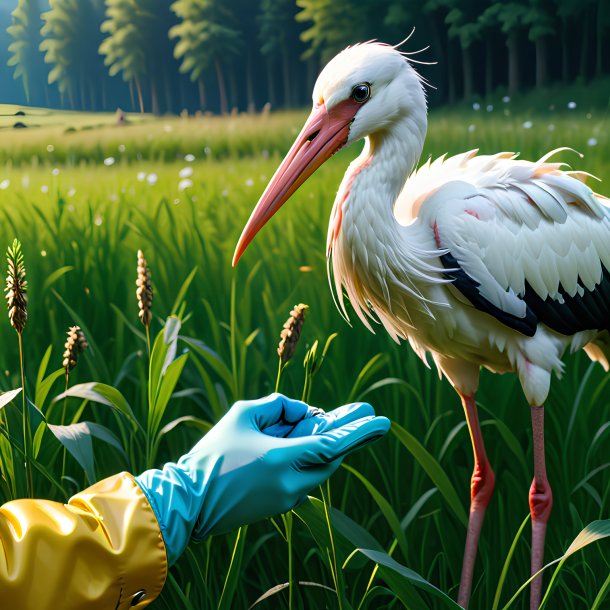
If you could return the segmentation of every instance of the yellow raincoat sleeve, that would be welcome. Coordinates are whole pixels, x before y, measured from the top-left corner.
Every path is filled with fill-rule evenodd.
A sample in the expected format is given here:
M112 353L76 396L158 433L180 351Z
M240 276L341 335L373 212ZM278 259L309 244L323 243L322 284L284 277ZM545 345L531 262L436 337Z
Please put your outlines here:
M165 581L168 568L165 547L158 523L151 507L132 475L124 472L101 481L71 498L67 504L41 500L15 500L0 507L0 608L15 610L121 610L134 607L143 609L160 594Z

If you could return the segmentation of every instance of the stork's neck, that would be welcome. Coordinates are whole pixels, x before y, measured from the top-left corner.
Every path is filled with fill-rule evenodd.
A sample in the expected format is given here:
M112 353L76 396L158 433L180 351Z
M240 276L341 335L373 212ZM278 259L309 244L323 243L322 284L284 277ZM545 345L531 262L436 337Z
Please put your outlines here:
M351 226L366 224L375 227L375 231L393 232L399 228L393 213L395 203L408 177L416 166L422 152L427 126L425 108L419 111L415 111L392 124L390 128L367 137L364 149L361 154L349 167L340 186L334 205L329 228L328 245L329 249L334 249L341 233L350 230Z

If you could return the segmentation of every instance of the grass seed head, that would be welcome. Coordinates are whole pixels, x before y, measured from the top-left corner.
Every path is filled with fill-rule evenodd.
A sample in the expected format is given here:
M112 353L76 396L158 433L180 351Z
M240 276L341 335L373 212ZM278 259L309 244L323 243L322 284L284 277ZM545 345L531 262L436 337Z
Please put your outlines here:
M84 333L79 326L74 326L69 328L67 335L67 339L65 343L65 350L63 356L63 366L66 371L66 374L73 370L77 363L79 354L83 352L89 347Z
M8 306L8 314L10 322L14 329L21 335L25 327L27 319L27 280L25 279L26 273L23 255L20 242L15 238L12 245L8 247L7 254L8 270L7 275L5 292Z
M289 319L284 323L283 328L280 334L280 340L277 352L282 364L287 363L294 355L300 336L305 317L305 312L309 309L308 305L300 303L291 310Z
M139 316L144 326L148 327L152 319L152 309L153 293L150 270L142 251L138 249L137 260L137 279L136 283L137 287L136 293L139 309Z

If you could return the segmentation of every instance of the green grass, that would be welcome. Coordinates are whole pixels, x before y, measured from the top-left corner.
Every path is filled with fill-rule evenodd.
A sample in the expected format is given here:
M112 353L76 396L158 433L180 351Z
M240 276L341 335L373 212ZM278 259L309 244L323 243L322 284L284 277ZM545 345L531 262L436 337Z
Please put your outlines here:
M124 452L95 440L95 477L101 478L126 468L135 473L146 467L146 447L158 442L157 466L187 450L235 399L256 397L274 390L277 368L275 350L281 326L295 302L306 302L311 308L296 356L282 375L282 392L302 396L306 348L338 332L311 387L311 402L326 409L351 400L367 400L396 423L394 434L348 458L325 492L325 501L299 507L291 521L295 580L325 585L295 587L294 608L369 608L392 607L447 607L433 592L414 589L379 552L384 550L455 599L461 566L472 461L470 443L457 396L405 346L398 347L382 332L372 336L357 321L349 328L335 310L327 287L324 252L327 218L340 179L355 150L342 152L316 174L257 238L235 271L230 265L233 249L246 218L298 129L306 113L288 113L263 117L150 119L125 127L91 125L112 122L112 117L81 116L75 131L66 132L73 116L49 117L59 124L34 129L2 131L0 183L0 245L21 239L29 281L29 317L24 337L28 397L42 396L35 374L48 346L53 346L46 374L60 368L66 327L78 322L85 329L91 345L70 377L70 385L93 381L119 388L143 429L132 434L129 419L102 405L69 398L67 416L111 428ZM586 524L610 517L610 380L581 353L569 357L565 378L553 382L547 407L547 461L555 502L548 535L547 560L559 558ZM504 565L528 510L527 493L531 480L532 449L529 410L514 375L495 376L484 372L478 397L484 436L496 475L496 489L483 530L473 592L472 608L492 608L501 578L500 609L529 577L529 528L516 540L509 565ZM425 156L480 147L483 153L514 149L534 159L555 147L570 146L586 154L583 160L567 152L561 158L610 182L610 121L606 110L577 110L545 113L464 110L432 113ZM156 608L246 608L272 587L288 582L287 544L277 528L265 521L234 534L192 545L174 569ZM178 352L189 351L173 397L161 413L160 429L150 425L154 405L147 392L148 358L135 300L136 249L143 248L152 271L155 291L153 339L171 312L183 318L181 334L205 343L214 356L179 339ZM567 560L549 596L548 607L573 609L608 604L610 546L603 540ZM62 500L89 483L82 468L68 453L65 478L57 488L34 470L35 494ZM2 389L20 388L17 337L7 322L0 327ZM58 482L62 471L60 445L47 429L37 459ZM60 375L40 408L52 423L59 423L61 408L50 401L65 389ZM3 409L16 436L21 427L19 396ZM257 609L287 607L288 588L259 603ZM9 464L4 460L0 501L11 497ZM192 187L179 191L180 169L193 167ZM359 552L352 556L354 545L367 548L379 567ZM159 432L167 423L191 416L164 435ZM524 592L510 608L529 607ZM194 269L194 278L183 295L180 287ZM597 190L608 195L610 188L603 184ZM361 604L373 573L369 594Z

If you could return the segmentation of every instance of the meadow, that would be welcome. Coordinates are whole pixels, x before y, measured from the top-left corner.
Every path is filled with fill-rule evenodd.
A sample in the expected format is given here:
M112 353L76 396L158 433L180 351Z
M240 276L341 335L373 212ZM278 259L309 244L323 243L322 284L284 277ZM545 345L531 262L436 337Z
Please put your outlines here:
M279 333L294 303L304 302L310 307L296 355L283 372L280 390L328 410L350 401L367 400L393 421L393 432L370 448L349 456L333 480L293 513L191 546L170 574L164 594L152 607L172 609L253 608L454 608L465 536L472 454L462 410L453 389L419 361L407 345L397 346L382 332L372 335L355 320L352 328L338 315L327 287L325 254L326 225L335 192L355 148L341 152L315 175L259 235L235 270L230 267L233 250L246 218L301 125L306 112L224 117L129 117L126 125L117 126L115 116L38 112L15 118L15 108L2 107L0 125L0 247L21 240L28 280L28 319L23 335L26 387L33 434L33 495L63 500L92 482L124 469L134 473L179 457L238 399L257 397L275 390ZM565 377L554 380L547 406L547 466L555 500L547 540L546 561L561 558L569 547L576 552L546 571L547 608L606 608L610 603L610 540L580 546L610 534L610 377L580 353L567 356ZM482 533L471 608L529 608L527 589L518 592L529 576L528 489L533 475L530 413L515 376L483 373L478 400L488 454L496 474L496 488ZM585 155L564 151L559 158L606 181L593 189L610 196L610 112L583 95L572 107L570 97L531 98L432 112L424 157L479 148L483 154L512 149L530 160L566 145ZM0 439L0 503L27 493L20 461L22 396L4 395ZM148 258L154 289L151 366L135 295L137 249ZM17 336L7 319L0 327L0 386L4 392L22 387ZM66 330L76 323L84 330L89 345L67 380L61 365ZM70 441L56 426L81 423ZM570 546L581 530L596 520L591 535ZM162 376L158 363L174 362ZM16 119L32 126L13 130Z

